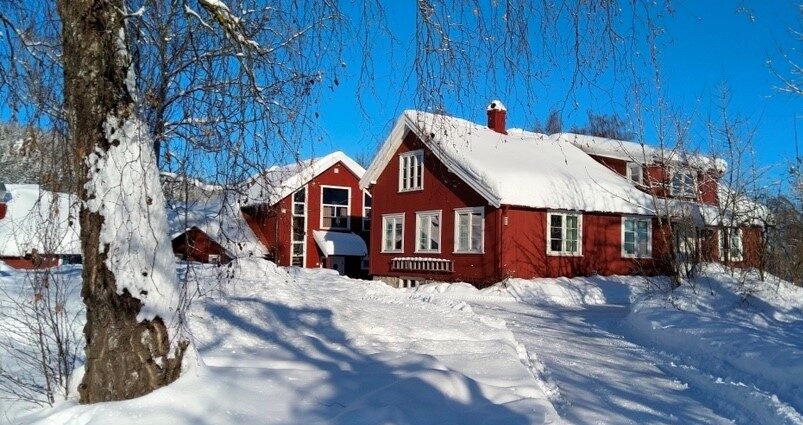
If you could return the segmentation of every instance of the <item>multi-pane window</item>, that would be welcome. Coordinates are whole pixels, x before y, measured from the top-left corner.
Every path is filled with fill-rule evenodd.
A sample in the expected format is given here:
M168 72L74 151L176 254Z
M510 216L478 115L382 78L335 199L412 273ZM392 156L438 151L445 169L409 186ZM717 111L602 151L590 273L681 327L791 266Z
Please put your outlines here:
M306 188L301 188L292 195L292 217L291 240L291 265L302 267L304 266L305 236L306 234Z
M632 258L649 258L651 255L651 219L645 218L624 217L622 220L622 256Z
M400 154L399 159L399 191L419 190L423 188L423 158L424 160L423 150L418 150Z
M719 232L720 248L720 257L721 261L728 261L735 262L742 261L742 257L743 253L742 244L741 230L736 228L721 228Z
M394 214L392 215L384 215L382 218L382 227L383 231L382 238L382 252L403 252L403 246L404 214Z
M346 188L322 187L322 228L345 229L349 229L349 206L350 190Z
M582 251L582 231L581 227L582 219L582 215L578 214L562 213L548 213L547 217L549 229L549 235L547 249L548 253L554 255L581 255Z
M363 210L362 231L369 231L370 229L371 218L372 202L372 196L368 192L364 192L363 206Z
M417 241L416 252L440 252L441 218L440 210L435 212L422 212L416 214L417 221L416 226Z
M454 251L457 253L479 253L483 252L484 235L484 208L472 208L455 210L455 244Z
M627 178L633 182L638 185L643 185L643 168L641 164L633 162L629 162L627 165L626 172Z
M690 170L673 170L672 172L670 186L671 195L679 197L696 197L696 181L694 173Z

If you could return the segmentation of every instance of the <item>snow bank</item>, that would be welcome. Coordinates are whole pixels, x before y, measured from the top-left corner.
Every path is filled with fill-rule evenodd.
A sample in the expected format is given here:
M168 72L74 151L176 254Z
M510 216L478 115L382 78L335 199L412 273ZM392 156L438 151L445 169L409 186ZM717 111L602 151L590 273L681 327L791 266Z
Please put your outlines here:
M715 377L724 385L751 385L764 404L771 402L763 398L775 399L782 410L791 407L803 413L803 289L773 278L766 282L761 282L754 273L737 273L733 276L721 267L712 265L705 268L703 275L673 291L671 297L646 297L636 302L620 330L629 338L649 347L653 347L672 354L682 361Z
M105 265L115 275L117 292L121 294L126 290L134 297L141 300L142 307L137 320L151 320L158 315L169 327L174 321L175 310L178 299L174 257L169 239L165 203L151 141L145 124L134 117L130 117L124 122L110 115L105 124L106 139L112 144L107 151L97 150L86 159L91 172L86 187L88 199L86 206L89 211L100 215L103 220L100 233L99 250L106 253Z
M593 277L563 278L546 278L526 279L509 278L490 287L479 290L472 285L464 282L448 283L435 283L422 285L409 291L420 298L441 298L474 302L516 302L541 305L550 304L571 307L581 307L585 305L613 304L622 305L628 304L645 289L654 284L651 280L666 278L618 276L591 276Z

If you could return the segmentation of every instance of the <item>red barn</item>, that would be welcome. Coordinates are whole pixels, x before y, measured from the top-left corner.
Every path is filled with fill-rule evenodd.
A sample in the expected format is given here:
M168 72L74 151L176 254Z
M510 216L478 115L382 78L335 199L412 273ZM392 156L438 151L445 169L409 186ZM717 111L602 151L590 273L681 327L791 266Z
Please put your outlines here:
M255 177L249 182L242 211L248 224L260 240L268 249L277 264L282 266L317 267L331 268L353 277L366 277L368 248L366 242L371 220L371 194L360 188L359 181L366 170L342 152L335 152L323 157L269 169Z
M488 126L448 116L416 111L404 111L361 181L361 186L374 194L373 205L374 220L371 235L370 274L394 286L409 286L428 281L465 281L480 285L489 284L510 276L526 278L608 274L654 274L668 271L667 256L674 255L672 243L662 236L658 218L664 208L683 210L693 208L697 217L703 215L701 203L685 199L658 202L661 198L628 179L626 163L606 162L602 156L594 157L566 139L566 135L546 135L505 128L506 110L500 101L494 101L487 108Z

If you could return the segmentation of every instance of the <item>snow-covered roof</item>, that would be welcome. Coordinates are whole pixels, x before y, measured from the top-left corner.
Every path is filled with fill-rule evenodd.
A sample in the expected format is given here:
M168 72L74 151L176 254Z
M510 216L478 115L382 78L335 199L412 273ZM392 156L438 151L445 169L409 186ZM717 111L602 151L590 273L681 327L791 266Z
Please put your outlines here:
M236 197L232 193L228 196L224 195L217 199L213 199L208 202L173 206L168 209L168 221L171 239L174 239L189 229L196 227L221 246L234 258L241 258L255 256L262 257L268 254L268 250L261 242L245 220L238 203L232 200Z
M537 208L640 214L654 214L652 197L637 189L631 182L594 160L582 150L558 137L518 130L509 130L507 135L498 133L485 126L457 118L418 111L408 110L401 115L391 133L361 181L361 186L365 188L372 184L393 157L408 131L413 131L445 165L494 206L509 205Z
M367 255L367 247L363 239L354 233L350 232L339 232L333 231L313 230L313 236L316 243L326 257L334 255L341 256L363 256Z
M244 201L244 205L261 204L274 205L282 199L294 192L337 163L341 162L360 179L366 170L347 155L339 150L328 155L282 166L275 166L268 169L247 180L244 184L246 198Z
M35 250L41 254L74 255L81 254L78 205L73 195L51 192L41 189L38 185L26 184L6 185L6 195L0 201L7 204L6 216L0 220L0 256L21 257Z
M691 155L676 149L667 148L663 149L645 144L601 137L571 133L558 133L552 136L559 140L570 143L588 154L634 162L647 165L661 162L686 165L701 169L714 169L723 173L727 168L727 163L723 159L702 155Z

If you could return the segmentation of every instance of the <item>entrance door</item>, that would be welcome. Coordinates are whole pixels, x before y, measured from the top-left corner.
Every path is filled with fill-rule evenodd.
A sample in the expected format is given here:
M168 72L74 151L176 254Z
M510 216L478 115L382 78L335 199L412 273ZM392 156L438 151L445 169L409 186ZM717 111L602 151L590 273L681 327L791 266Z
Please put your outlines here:
M346 263L346 258L343 256L330 256L330 267L333 269L338 271L340 275L345 275Z

